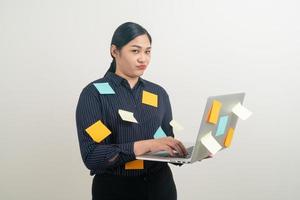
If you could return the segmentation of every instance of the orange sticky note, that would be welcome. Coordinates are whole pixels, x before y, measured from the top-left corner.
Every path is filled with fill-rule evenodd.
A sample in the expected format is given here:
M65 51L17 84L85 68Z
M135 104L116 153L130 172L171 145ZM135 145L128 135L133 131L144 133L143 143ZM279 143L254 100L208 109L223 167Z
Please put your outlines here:
M208 121L210 123L217 124L217 123L219 116L220 111L222 106L222 103L216 100L213 100L211 109L210 110L208 114L207 122Z
M133 160L135 161L128 162L125 164L125 168L126 170L139 169L144 169L144 161L142 160Z
M90 126L86 129L85 129L86 131L89 135L94 141L99 143L100 142L112 133L111 132L100 120Z
M225 139L224 144L225 147L229 147L231 144L232 139L233 137L234 129L233 128L229 128L227 135Z
M142 103L145 104L156 107L158 106L158 95L155 94L147 91L143 90L142 97Z

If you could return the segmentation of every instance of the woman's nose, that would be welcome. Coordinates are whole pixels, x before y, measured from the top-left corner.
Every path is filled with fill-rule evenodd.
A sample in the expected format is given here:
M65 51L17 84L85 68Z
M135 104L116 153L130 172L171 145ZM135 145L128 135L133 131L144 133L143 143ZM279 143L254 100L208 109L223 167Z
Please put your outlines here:
M141 54L138 59L138 62L145 62L146 60L146 55L142 54Z

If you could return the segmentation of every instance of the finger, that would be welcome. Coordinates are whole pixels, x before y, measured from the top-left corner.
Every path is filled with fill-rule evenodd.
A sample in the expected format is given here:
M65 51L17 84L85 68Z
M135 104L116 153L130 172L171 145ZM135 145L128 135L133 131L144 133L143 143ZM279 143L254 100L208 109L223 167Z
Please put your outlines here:
M174 152L173 152L172 148L168 147L170 146L165 145L164 148L164 150L168 152L170 156L175 156Z
M184 154L182 150L176 141L174 139L172 140L167 142L167 145L175 151L181 156L185 155Z
M176 140L177 142L177 144L183 153L183 155L187 155L188 154L187 150L183 144L181 144L183 143L178 140Z

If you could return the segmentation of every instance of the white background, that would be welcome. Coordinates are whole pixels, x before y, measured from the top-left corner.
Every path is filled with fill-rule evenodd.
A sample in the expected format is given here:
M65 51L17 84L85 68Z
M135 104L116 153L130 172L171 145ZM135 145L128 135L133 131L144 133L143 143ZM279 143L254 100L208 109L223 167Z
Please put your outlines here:
M237 0L215 1L178 0L126 1L86 1L64 0L34 1L0 0L0 110L0 200L23 199L35 200L46 199L91 199L91 177L81 161L75 123L75 110L79 94L84 86L90 82L103 76L111 62L109 47L114 30L121 24L127 21L134 21L145 27L153 37L152 61L143 78L158 83L166 89L170 96L174 118L184 126L185 130L175 135L185 141L194 140L198 130L207 96L238 92L246 92L245 106L255 113L247 121L239 121L231 148L218 154L212 159L181 167L171 166L177 186L179 200L200 199L215 200L252 199L300 199L299 123L300 99L299 91L300 63L300 3L296 0L261 0L241 1Z

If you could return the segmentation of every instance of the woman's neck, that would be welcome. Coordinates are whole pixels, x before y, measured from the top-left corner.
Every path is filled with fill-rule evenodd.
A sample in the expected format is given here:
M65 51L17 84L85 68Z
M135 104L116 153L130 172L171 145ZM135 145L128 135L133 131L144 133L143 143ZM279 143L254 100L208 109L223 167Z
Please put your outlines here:
M139 77L130 77L121 72L117 70L116 70L115 74L116 74L121 77L127 80L129 84L131 89L135 86L138 81Z

